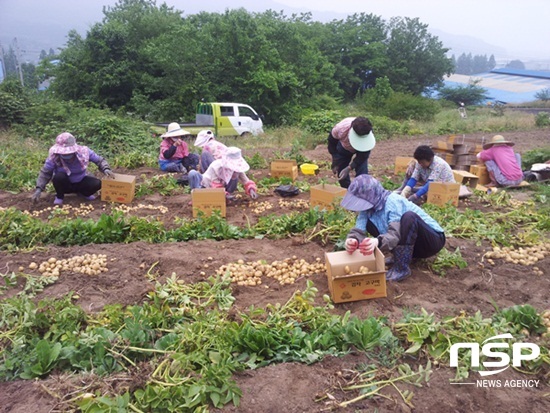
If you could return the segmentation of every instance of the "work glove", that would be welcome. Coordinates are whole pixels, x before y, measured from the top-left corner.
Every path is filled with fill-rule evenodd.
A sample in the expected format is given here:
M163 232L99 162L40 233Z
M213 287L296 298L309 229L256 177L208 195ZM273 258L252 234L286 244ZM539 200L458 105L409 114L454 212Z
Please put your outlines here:
M401 192L401 196L407 199L411 196L412 192L412 188L409 186L405 186Z
M105 169L103 173L104 173L104 175L110 178L114 178L114 173L109 169Z
M351 168L349 165L342 170L338 176L339 179L341 180L347 178L349 176L351 169Z
M37 203L41 196L42 190L43 189L37 188L31 198L31 199L33 203Z
M258 196L257 192L253 189L252 189L249 191L249 195L251 199L255 200L259 197Z
M353 238L347 238L345 242L345 248L348 253L351 254L357 249L359 244L357 239Z
M377 238L366 238L360 243L359 247L359 251L364 255L371 255L379 244L379 242Z

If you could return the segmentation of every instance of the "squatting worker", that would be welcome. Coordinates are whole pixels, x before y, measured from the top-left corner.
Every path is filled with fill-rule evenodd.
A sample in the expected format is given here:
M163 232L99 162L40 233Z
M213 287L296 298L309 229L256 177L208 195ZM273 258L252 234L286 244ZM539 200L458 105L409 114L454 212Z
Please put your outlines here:
M356 176L364 174L368 174L368 160L371 150L375 147L376 141L372 131L373 128L370 120L364 117L349 117L344 119L334 126L328 137L328 150L332 157L332 169L333 173L338 175L340 186L347 189L351 183L349 175L351 170L355 170Z
M194 144L194 146L202 148L202 153L200 157L200 168L202 172L205 172L213 161L222 157L227 150L227 146L221 142L217 141L214 134L211 130L201 130L198 134Z
M168 125L167 132L161 135L162 141L160 145L159 159L158 159L160 170L167 172L181 172L185 174L188 170L196 169L199 163L199 155L192 153L190 153L188 145L183 139L183 137L191 133L183 130L177 122L173 122Z
M355 226L348 235L345 244L346 252L353 253L357 248L364 255L372 254L377 246L383 254L393 253L393 264L386 275L387 280L400 282L411 275L410 265L412 258L426 258L437 254L444 246L446 241L444 230L434 219L418 206L399 195L383 188L379 181L370 175L360 175L351 184L341 203L342 207L352 211L359 212ZM365 235L371 234L370 238Z
M233 192L237 189L239 181L243 186L246 193L251 199L258 199L257 188L256 183L247 177L246 172L251 168L243 157L240 149L236 147L228 147L220 159L216 159L211 163L206 171L202 174L195 170L189 171L189 183L191 190L199 188L224 188L226 192L226 200L234 200Z
M448 163L440 157L435 155L434 151L428 145L419 145L415 151L413 157L417 161L411 174L406 183L406 185L401 192L401 195L410 201L418 205L422 204L426 201L430 183L433 182L454 183L455 181L452 169ZM416 184L420 184L419 188Z
M484 162L488 172L491 182L486 186L511 186L518 185L522 182L524 175L521 166L521 156L512 149L514 143L506 140L502 135L495 135L489 143L483 145L483 151L477 154L477 158Z
M46 186L51 180L56 192L56 196L54 200L54 205L62 205L65 195L69 193L77 193L89 200L95 200L94 194L101 188L101 180L93 176L87 175L87 168L90 162L95 163L100 171L107 176L113 175L110 167L106 160L89 148L85 146L78 145L74 136L68 132L64 132L57 136L55 144L49 150L49 155L40 171L36 186L36 190L32 197L32 201L36 203L39 199Z

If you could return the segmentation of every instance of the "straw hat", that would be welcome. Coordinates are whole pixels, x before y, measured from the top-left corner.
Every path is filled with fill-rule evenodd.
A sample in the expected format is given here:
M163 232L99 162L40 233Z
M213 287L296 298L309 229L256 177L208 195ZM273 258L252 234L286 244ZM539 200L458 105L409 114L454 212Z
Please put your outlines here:
M75 137L71 134L65 131L56 137L56 144L50 148L50 154L57 154L61 155L70 154L77 152L79 147L76 143Z
M250 168L248 164L242 156L242 153L240 149L236 147L228 147L223 157L222 156L222 161L223 167L239 173L248 171Z
M160 136L163 138L181 136L188 135L191 133L190 132L183 130L177 122L174 122L170 123L167 129L167 132Z
M504 137L501 135L496 135L490 140L492 141L483 145L483 149L488 149L497 144L504 144L508 146L513 146L516 144L515 143L508 141L506 141Z
M199 147L203 147L209 140L214 138L214 133L210 130L201 130L198 134L196 139L194 143L194 146Z

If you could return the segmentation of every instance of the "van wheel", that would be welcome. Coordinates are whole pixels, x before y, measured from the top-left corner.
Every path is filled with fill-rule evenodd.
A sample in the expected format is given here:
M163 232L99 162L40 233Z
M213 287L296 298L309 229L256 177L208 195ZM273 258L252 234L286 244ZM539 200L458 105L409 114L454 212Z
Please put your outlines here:
M244 132L239 136L242 138L251 138L252 136L253 135L249 132Z

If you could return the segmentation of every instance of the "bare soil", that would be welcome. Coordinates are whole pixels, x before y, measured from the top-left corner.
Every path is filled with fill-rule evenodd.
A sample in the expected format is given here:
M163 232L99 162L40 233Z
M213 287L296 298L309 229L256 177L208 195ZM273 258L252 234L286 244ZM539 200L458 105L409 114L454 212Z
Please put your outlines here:
M150 245L143 242L128 244L94 244L72 247L49 246L29 252L10 253L0 252L0 272L17 271L20 266L27 270L30 262L42 262L53 256L59 259L88 253L107 254L109 271L97 276L63 272L55 284L47 287L37 298L60 297L71 291L78 293L78 302L86 312L96 312L108 304L132 305L143 302L153 286L144 276L150 268L165 276L175 273L187 282L195 282L204 278L200 271L214 272L219 266L238 260L280 260L294 256L310 261L323 257L333 246L309 242L301 235L290 239L270 240L191 241ZM467 240L448 238L447 249L459 248L469 267L447 271L445 278L433 274L425 260L413 264L413 276L401 283L389 283L386 298L335 305L334 313L343 314L348 311L360 317L383 315L396 322L406 310L424 309L439 316L455 315L462 311L472 314L479 310L487 317L494 313L493 302L501 308L517 304L530 304L541 311L550 308L548 293L550 289L550 258L546 257L539 266L545 274L536 276L529 267L499 262L490 270L480 267L481 256L489 249L488 241L479 245ZM315 400L329 393L338 400L344 397L338 389L346 380L348 372L367 360L368 355L356 353L340 358L329 357L313 365L283 363L236 374L234 378L243 391L240 407L227 406L221 411L246 413L269 412L317 412L331 409L331 403ZM535 377L541 380L537 388L488 388L449 384L455 370L438 365L430 382L423 387L403 386L415 393L412 408L404 403L395 391L383 391L384 396L360 402L340 411L449 412L550 412L548 377ZM0 412L42 412L60 411L59 398L84 385L87 377L54 373L44 380L0 382ZM371 173L377 177L392 176L395 156L410 156L418 144L429 144L444 137L421 136L378 142L370 157ZM264 286L246 287L234 285L233 290L237 309L244 311L250 306L286 302L296 289L303 289L307 279L299 279L296 284L282 286L274 281ZM170 227L176 217L191 217L190 195L183 193L171 196L151 195L134 200L130 206L147 205L166 206L167 212L142 208L128 213L144 216L154 216ZM228 206L227 221L240 226L256 223L258 214L252 211L259 202L270 202L274 208L261 214L285 214L297 208L279 205L279 196L264 193L256 203L242 200ZM37 207L30 204L30 194L15 194L0 192L0 207L10 207L37 212L39 217L47 219L54 194L45 194ZM506 133L516 144L515 149L520 153L550 144L549 134L539 131ZM329 156L324 146L303 153L313 161L329 161ZM325 273L310 275L321 295L329 292ZM332 183L335 179L326 167L318 176L300 176L300 180L317 183L320 177ZM96 200L89 203L95 208L86 216L94 218L113 207ZM133 171L119 171L135 174L139 180L161 173L153 169L144 168ZM472 200L459 203L459 208L487 209L485 205ZM509 369L500 379L532 379ZM83 200L69 195L64 203L77 208ZM524 189L513 192L514 196L524 200L531 196L531 191ZM256 180L268 175L268 170L253 170L251 174ZM268 159L275 151L259 148L258 152ZM4 298L20 291L20 287L6 291ZM78 209L68 215L68 219L83 214ZM309 194L303 193L297 198L308 200ZM142 380L138 371L134 382ZM247 155L252 156L256 150L248 150Z

